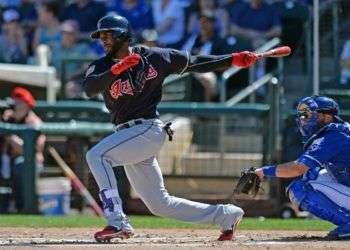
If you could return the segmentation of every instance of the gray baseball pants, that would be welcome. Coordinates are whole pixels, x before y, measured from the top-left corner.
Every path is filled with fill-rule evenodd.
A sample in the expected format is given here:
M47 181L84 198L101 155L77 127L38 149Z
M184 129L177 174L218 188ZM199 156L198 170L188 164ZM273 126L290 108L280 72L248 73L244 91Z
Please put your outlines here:
M243 216L243 210L237 206L220 204L216 205L211 205L192 201L176 197L169 195L164 185L162 174L155 156L162 146L166 137L166 133L163 128L164 124L158 119L143 120L141 124L117 131L102 140L87 152L86 159L93 175L100 189L100 197L104 206L104 211L109 224L118 227L123 227L122 218L125 218L117 187L117 182L112 167L115 166L125 166L126 175L131 185L148 208L153 214L164 217L174 218L182 221L191 222L216 224L220 226L222 230L226 230L230 229L234 221Z

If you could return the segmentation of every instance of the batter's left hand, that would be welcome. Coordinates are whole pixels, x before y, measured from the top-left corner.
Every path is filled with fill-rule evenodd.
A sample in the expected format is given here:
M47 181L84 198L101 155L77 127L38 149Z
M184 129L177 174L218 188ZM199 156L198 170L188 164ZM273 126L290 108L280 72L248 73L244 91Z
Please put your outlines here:
M242 68L248 67L255 63L258 58L256 54L252 52L248 51L242 51L244 52L234 53L232 55L232 64L233 66L244 67Z

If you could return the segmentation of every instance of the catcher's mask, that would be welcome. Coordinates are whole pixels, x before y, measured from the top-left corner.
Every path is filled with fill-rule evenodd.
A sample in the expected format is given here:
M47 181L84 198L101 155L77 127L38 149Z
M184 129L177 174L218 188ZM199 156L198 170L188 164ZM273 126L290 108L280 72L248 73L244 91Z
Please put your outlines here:
M318 131L323 125L319 123L319 113L332 114L335 122L343 122L341 118L338 116L339 112L339 106L336 101L331 98L324 96L312 96L310 97L306 97L301 100L298 104L297 109L297 115L296 122L299 130L303 136L303 140L306 141L312 135Z
M98 21L97 25L97 29L91 33L91 38L94 39L99 39L100 37L100 32L103 31L107 31L112 33L113 41L113 46L110 52L112 55L116 53L122 46L125 41L131 41L132 35L131 28L129 23L127 19L119 15L108 15L103 17Z

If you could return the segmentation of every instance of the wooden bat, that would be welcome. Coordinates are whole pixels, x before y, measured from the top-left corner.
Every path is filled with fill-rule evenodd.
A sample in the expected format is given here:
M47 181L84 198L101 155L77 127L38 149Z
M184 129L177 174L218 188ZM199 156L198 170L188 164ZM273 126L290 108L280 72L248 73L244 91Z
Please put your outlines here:
M265 52L259 53L257 53L258 58L275 57L284 57L290 55L291 51L291 48L288 46L281 46L283 47L278 47L274 49L269 50Z
M51 155L55 160L59 166L63 171L66 177L70 180L72 184L74 189L82 196L91 207L95 213L95 214L99 216L103 216L104 214L102 210L98 204L87 189L72 170L58 153L52 146L48 146L48 150Z

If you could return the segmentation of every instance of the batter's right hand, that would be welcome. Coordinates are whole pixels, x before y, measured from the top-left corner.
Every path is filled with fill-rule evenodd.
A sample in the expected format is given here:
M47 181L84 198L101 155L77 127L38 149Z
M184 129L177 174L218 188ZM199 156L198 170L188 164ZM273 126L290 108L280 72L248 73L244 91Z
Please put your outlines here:
M234 53L232 55L232 64L233 66L244 67L242 68L248 67L255 63L258 58L256 54L252 52L248 51L242 51L244 52Z
M138 64L141 58L142 57L138 54L132 54L122 59L122 60L115 64L111 67L111 71L113 75L118 75L132 67Z

